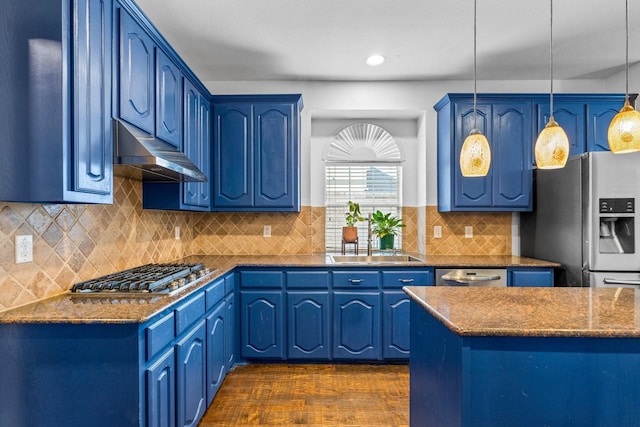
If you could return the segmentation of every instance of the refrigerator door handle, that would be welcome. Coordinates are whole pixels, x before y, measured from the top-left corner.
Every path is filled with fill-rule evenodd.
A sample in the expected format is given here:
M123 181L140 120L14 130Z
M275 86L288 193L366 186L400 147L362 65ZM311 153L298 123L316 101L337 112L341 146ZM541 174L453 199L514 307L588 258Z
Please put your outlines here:
M604 284L621 285L633 285L640 286L640 280L630 280L620 279L604 278L603 281Z

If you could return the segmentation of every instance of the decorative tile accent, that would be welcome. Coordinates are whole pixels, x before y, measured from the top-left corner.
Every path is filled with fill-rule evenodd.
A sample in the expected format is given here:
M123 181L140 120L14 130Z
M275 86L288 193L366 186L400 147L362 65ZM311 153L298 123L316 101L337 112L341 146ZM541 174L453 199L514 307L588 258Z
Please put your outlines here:
M436 206L426 206L427 237L426 254L431 255L511 255L511 213L475 213L459 212L439 213ZM433 239L433 228L436 224L442 226L442 239ZM473 238L464 238L464 226L473 226Z
M303 255L324 252L325 208L304 206L299 213L198 213L142 210L142 187L140 182L114 177L114 205L48 205L13 203L0 203L0 311L66 291L74 283L151 262L168 262L193 254L228 255ZM403 207L403 251L424 252L430 255L511 255L511 216L507 213L438 213L436 207ZM32 263L14 264L14 238L21 234L33 234L34 259ZM433 225L442 225L443 239L432 239ZM464 239L464 225L474 226L474 238ZM272 238L263 237L263 225L272 225ZM174 229L181 226L181 240L174 240Z
M188 213L142 210L140 182L114 177L114 205L48 205L13 203L0 204L0 310L24 304L62 292L70 288L73 283L150 262L168 262L188 255L186 250L192 238L191 221ZM22 234L33 235L34 261L30 263L14 264L14 236ZM182 240L174 240L174 226L180 226L182 230Z

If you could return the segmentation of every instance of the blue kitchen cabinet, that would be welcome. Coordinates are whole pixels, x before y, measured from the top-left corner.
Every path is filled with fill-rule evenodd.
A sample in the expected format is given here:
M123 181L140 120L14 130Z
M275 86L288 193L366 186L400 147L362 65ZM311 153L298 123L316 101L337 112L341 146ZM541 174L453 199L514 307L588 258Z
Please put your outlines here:
M410 330L409 326L410 310L410 301L407 295L402 291L398 291L384 290L383 295L383 355L384 359L397 359L408 360L410 355Z
M213 96L213 150L212 157L214 186L213 190L212 211L273 211L300 212L300 112L302 108L301 95L252 95L250 96Z
M328 289L321 291L287 291L287 308L288 350L287 355L288 359L315 359L328 360L330 356L330 336L331 330L330 317L330 297Z
M155 44L150 36L134 18L123 9L119 8L119 77L118 116L151 135L155 134L156 116L155 103L156 97L155 74Z
M182 92L182 82L183 78L182 73L176 64L161 50L157 48L156 52L155 77L156 86L155 91L156 95L155 99L156 103L155 108L156 113L155 134L157 137L181 150L182 147L182 123L183 119L182 108L183 99Z
M515 287L554 287L554 272L553 268L507 268L507 285Z
M236 352L236 333L241 329L237 327L237 321L239 317L236 312L238 305L236 302L235 282L236 274L233 272L226 275L224 279L225 287L225 303L226 307L225 324L225 360L227 371L230 371L235 366Z
M474 116L472 95L464 94L451 94L446 96L434 106L437 112L438 178L438 211L528 211L532 209L532 140L533 134L532 103L531 99L516 95L479 95L476 108L477 114L477 127L487 138L491 147L492 162L488 175L484 177L462 177L459 165L459 156L462 145L474 125Z
M244 358L277 359L284 359L285 355L284 310L284 296L282 290L243 290L241 292L242 349L241 353Z
M581 154L585 152L586 142L585 131L586 133L586 107L584 102L574 101L562 101L557 94L554 100L554 120L563 128L567 135L569 143L569 155L572 156ZM547 96L546 101L539 101L536 106L537 114L537 133L535 139L544 128L550 119L549 112L550 104Z
M210 149L211 129L210 104L207 96L197 90L196 86L188 79L184 78L183 88L181 92L183 105L180 110L183 114L183 152L200 170L205 176L210 177ZM210 191L211 185L210 180L206 182L143 182L143 208L148 209L153 209L203 211L208 211L210 204Z
M223 299L217 306L206 318L207 339L206 343L207 349L206 357L207 357L206 369L207 375L207 406L211 404L226 375L226 360L225 347L226 339L225 335L226 331L226 305Z
M619 95L617 100L605 100L598 102L592 102L587 105L588 114L587 131L587 151L591 152L596 151L610 151L608 143L608 129L610 124L614 117L620 110L624 104L624 95Z
M415 269L387 269L382 271L382 282L383 292L382 335L383 357L386 361L395 359L408 360L410 355L410 333L409 316L410 298L400 289L405 286L432 286L434 282L434 271L431 267Z
M0 108L0 115L3 119L0 140L2 180L0 184L0 200L13 202L56 203L113 203L111 97L112 0L70 0L54 2L3 0L0 26L7 37L0 44L0 55L3 67L0 91L6 101Z
M147 392L147 427L166 427L175 425L176 395L175 351L171 348L146 370Z
M369 291L365 290L356 292L350 291L333 291L333 359L362 360L379 360L382 356L381 329L381 295L379 291Z
M176 399L177 427L196 427L205 411L207 406L206 365L206 346L207 332L205 319L200 319L185 336L176 343L177 362Z

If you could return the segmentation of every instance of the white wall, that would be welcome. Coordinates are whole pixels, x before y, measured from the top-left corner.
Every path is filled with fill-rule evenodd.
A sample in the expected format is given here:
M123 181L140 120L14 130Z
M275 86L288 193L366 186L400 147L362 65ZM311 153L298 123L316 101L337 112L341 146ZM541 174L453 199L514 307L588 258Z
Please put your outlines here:
M405 120L411 118L416 121L415 132L415 145L409 137L402 143L406 158L404 187L405 197L404 205L411 206L437 205L436 184L436 116L432 106L447 93L473 91L473 81L395 82L318 82L296 81L226 81L210 81L204 83L213 94L302 93L303 97L301 163L302 173L301 193L302 204L308 206L322 206L324 202L322 152L327 141L325 137L312 135L312 129L320 129L311 122L333 120L338 123L339 119L368 117L382 120L389 119ZM554 82L554 91L580 93L624 92L624 73L605 80L570 80ZM548 93L549 81L509 81L478 81L478 92L521 93ZM640 78L634 77L633 82L639 82Z

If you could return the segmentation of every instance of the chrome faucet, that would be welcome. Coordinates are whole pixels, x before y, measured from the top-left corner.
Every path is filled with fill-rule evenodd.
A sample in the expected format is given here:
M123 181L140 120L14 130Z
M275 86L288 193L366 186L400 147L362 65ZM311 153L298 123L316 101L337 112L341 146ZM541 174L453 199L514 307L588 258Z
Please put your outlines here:
M367 242L367 256L372 256L372 229L371 225L372 221L372 215L373 214L369 213L367 221L368 221L368 226L367 233L368 231Z

